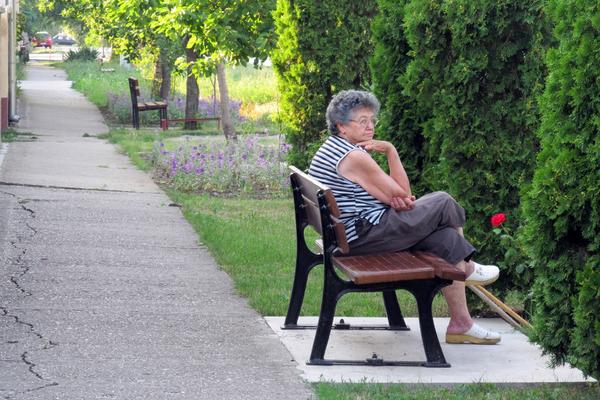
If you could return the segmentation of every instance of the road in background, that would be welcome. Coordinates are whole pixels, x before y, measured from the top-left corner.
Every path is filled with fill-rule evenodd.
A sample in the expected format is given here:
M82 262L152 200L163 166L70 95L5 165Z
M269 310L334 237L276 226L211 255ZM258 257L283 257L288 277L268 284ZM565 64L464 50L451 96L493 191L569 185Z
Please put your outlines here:
M65 45L53 45L53 47L49 49L43 48L43 47L31 49L29 55L30 61L62 61L65 55L70 51L75 51L75 52L79 50L79 46L73 45L69 46ZM108 47L102 47L97 49L100 58L104 60L108 60L112 55L112 48Z

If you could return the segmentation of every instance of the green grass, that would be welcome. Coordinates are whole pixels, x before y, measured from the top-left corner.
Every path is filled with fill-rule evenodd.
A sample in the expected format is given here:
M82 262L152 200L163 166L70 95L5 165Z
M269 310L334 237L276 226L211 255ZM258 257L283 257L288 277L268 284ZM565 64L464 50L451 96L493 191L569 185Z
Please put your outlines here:
M26 76L25 71L25 64L24 64L21 62L17 62L16 65L16 77L17 81L20 81L25 80Z
M9 143L9 142L13 142L19 137L19 133L18 133L12 129L7 129L1 133L0 140L1 138L0 142Z
M597 384L593 385L549 385L520 388L502 387L491 384L479 384L457 385L450 388L430 387L423 385L377 384L370 383L354 384L342 384L321 383L313 385L320 400L336 400L340 399L359 400L385 400L389 399L400 400L461 400L465 399L476 400L561 400L565 399L594 400L600 398L600 389Z
M72 61L70 62L58 63L57 66L64 68L73 84L73 88L84 94L92 103L101 108L106 108L108 105L108 93L125 93L129 97L129 89L127 79L131 76L139 78L139 72L133 69L127 69L120 66L116 63L108 64L99 64L98 62L82 61ZM100 68L114 68L114 72L102 72Z
M20 141L27 141L36 140L39 138L32 133L22 132L18 132L12 128L9 128L1 133L1 142L7 143L11 142Z
M277 82L272 67L265 67L258 69L251 66L230 66L226 68L226 75L230 98L247 103L264 104L276 101L278 97ZM198 79L199 90L202 97L211 97L213 94L213 77L207 77ZM185 93L185 87L186 83L184 77L179 76L174 79L175 83L175 90L180 93ZM215 79L214 83L217 87L218 94L218 84Z
M153 144L157 139L157 135L151 132L140 130L139 131L123 129L116 129L105 135L99 135L99 138L103 138L107 139L112 143L118 144L123 152L128 155L135 166L144 171L150 170L151 166L147 161L147 155L151 152Z

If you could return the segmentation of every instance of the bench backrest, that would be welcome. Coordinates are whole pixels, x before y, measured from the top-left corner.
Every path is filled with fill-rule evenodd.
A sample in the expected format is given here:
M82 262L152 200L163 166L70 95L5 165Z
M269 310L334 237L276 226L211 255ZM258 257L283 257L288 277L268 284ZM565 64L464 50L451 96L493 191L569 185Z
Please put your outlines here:
M130 92L132 104L135 108L137 105L138 101L138 97L140 97L140 92L139 83L137 79L132 77L128 78Z
M344 225L340 219L341 214L336 201L330 189L294 166L290 166L291 173L290 178L293 192L297 218L300 217L300 223L304 223L313 227L321 236L323 240L325 249L330 245L329 241L333 241L333 243L342 254L348 253L350 248L346 238L345 229Z

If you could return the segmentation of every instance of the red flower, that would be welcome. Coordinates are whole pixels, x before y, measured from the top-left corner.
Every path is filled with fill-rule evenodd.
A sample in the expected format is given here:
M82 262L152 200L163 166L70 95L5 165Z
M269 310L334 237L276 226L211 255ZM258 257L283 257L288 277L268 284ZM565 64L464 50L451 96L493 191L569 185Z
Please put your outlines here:
M491 223L494 228L498 227L503 223L506 221L506 215L503 213L496 213L498 214L494 214L491 218Z

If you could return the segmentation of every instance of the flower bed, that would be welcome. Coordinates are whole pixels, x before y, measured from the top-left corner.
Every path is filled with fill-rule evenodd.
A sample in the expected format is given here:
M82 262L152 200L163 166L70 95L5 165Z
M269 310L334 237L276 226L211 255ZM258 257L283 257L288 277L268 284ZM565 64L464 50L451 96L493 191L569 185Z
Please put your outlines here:
M205 192L230 195L245 194L260 196L286 193L288 186L288 174L285 156L289 150L289 145L279 139L275 144L266 142L255 135L240 138L238 142L226 142L218 140L188 141L181 143L159 141L153 146L152 161L156 177L175 189L187 192Z

